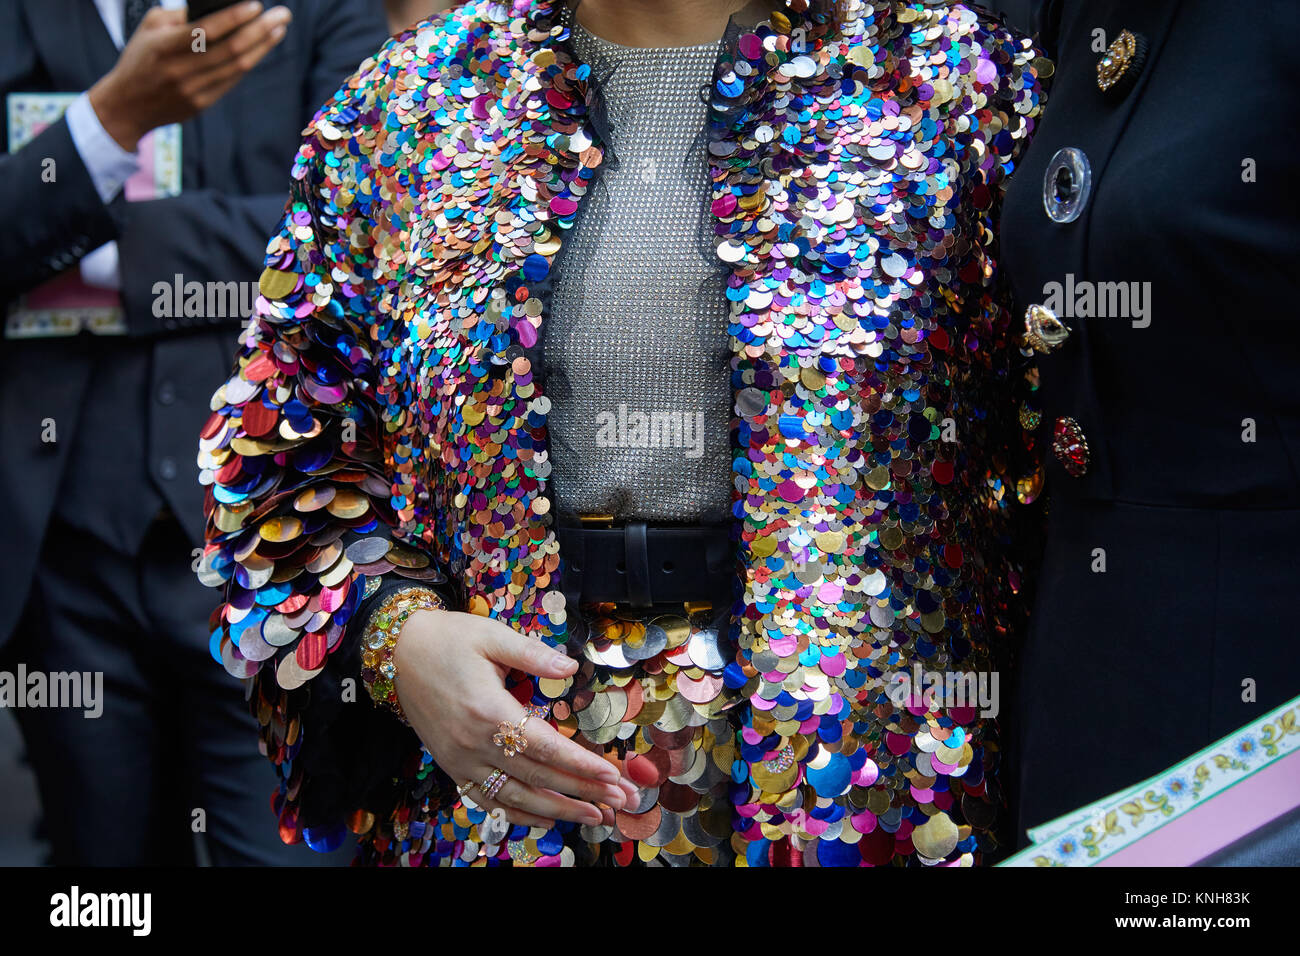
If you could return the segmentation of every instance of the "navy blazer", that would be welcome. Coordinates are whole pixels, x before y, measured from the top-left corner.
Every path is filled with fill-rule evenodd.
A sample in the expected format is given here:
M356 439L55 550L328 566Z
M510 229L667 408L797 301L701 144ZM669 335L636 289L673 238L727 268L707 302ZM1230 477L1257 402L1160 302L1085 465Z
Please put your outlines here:
M0 156L0 204L6 226L0 233L0 313L19 295L65 269L76 268L81 257L109 240L118 241L126 317L132 338L151 353L146 416L132 415L121 427L143 431L138 441L148 457L139 470L154 482L197 546L202 540L202 490L194 479L193 436L207 416L212 387L228 373L239 317L155 317L153 286L159 281L240 282L255 278L262 268L266 239L280 219L287 195L287 178L304 126L358 64L380 47L387 33L380 4L374 0L283 0L295 17L283 41L221 100L182 126L183 192L177 197L145 202L102 202L62 120L16 153ZM20 613L72 443L96 345L70 337L0 342L0 496L5 513L0 522L0 642L6 641ZM0 5L0 101L11 92L84 91L111 69L119 56L92 0L12 0ZM58 441L42 442L42 421L55 419ZM43 163L55 159L57 181L42 182ZM112 435L95 446L112 454Z

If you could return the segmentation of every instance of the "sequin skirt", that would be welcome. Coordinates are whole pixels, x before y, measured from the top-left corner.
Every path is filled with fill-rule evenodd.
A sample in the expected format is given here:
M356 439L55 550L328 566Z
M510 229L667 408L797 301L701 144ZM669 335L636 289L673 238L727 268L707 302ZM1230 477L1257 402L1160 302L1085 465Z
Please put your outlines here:
M732 656L728 637L729 607L677 605L645 610L605 603L580 605L570 613L571 653L582 653L582 666L569 682L540 681L540 691L556 698L551 717L558 730L595 751L616 754L624 763L626 775L638 785L638 802L617 811L614 826L591 826L560 822L551 830L513 826L470 804L458 803L438 814L434 856L441 865L639 866L729 866L732 861L733 807L728 791L736 750L739 691L727 687L722 672Z

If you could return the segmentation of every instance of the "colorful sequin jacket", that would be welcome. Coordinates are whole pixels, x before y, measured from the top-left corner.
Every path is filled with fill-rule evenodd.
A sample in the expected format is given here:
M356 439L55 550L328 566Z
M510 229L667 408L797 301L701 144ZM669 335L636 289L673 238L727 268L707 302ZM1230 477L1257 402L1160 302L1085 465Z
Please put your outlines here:
M765 862L770 844L791 837L814 845L855 787L880 806L900 805L909 832L937 808L992 797L969 714L892 706L886 679L910 667L979 668L1014 618L1014 567L1006 558L1021 352L998 291L995 228L1000 193L1044 103L1030 42L965 5L845 2L836 14L795 3L754 26L729 25L710 104L711 221L731 315L737 584L728 684L743 689L744 715L732 774L741 860ZM368 576L447 577L456 604L555 646L566 641L560 554L547 489L547 398L534 376L555 257L606 154L595 122L600 91L569 52L554 0L475 0L393 38L348 80L305 130L282 230L270 241L258 299L232 377L215 393L198 460L209 491L208 539L198 574L225 595L212 617L212 654L248 683L266 754L281 771L274 802L283 838L326 849L359 832L364 862L418 864L430 838L425 822L449 792L445 775L425 764L414 733L358 695L357 611ZM919 796L915 760L928 740L971 765L962 793ZM932 853L955 860L970 850L969 829Z

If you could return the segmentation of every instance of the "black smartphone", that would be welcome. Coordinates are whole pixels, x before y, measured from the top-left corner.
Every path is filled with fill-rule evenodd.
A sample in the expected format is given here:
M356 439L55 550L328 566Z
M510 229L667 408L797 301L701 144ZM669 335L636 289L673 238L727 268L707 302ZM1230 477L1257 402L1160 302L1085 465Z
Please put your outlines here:
M189 0L187 7L187 12L190 22L194 21L232 5L239 0Z

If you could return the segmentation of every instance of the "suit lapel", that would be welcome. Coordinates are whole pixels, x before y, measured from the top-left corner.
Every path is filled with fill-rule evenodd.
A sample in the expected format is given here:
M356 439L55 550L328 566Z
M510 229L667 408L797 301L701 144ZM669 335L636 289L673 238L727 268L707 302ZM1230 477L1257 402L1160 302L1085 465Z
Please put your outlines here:
M118 53L93 0L20 0L30 31L30 38L43 73L48 77L49 89L55 92L81 91L89 88L115 65Z
M85 86L88 87L113 68L118 58L119 53L93 0L33 0L27 5L34 10L39 9L49 29L59 36L69 36L68 48L84 51L77 61L85 64L86 78Z

